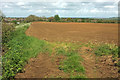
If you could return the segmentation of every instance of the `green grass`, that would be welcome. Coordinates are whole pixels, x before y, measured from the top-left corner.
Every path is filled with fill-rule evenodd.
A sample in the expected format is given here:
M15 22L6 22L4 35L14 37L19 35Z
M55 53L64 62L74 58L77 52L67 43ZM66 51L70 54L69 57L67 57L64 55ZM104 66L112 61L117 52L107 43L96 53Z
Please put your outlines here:
M80 60L80 55L79 57L76 53L75 55L73 55L69 57L65 60L62 62L60 63L63 64L59 66L61 70L64 70L64 72L71 72L69 73L74 72L79 72L84 73L85 71L84 67L81 65Z
M3 57L3 78L14 78L15 74L19 72L22 72L23 68L27 62L31 57L35 57L40 53L47 53L51 52L50 44L47 42L46 41L37 39L37 38L26 36L25 33L26 29L30 26L27 25L27 26L17 28L13 34L12 32L12 40L8 42L9 43L5 45L7 46L9 50L7 51Z
M118 57L118 47L116 45L112 44L99 44L101 45L97 45L94 49L94 53L99 56L108 55L113 55L113 57Z
M2 80L2 76L0 76L0 80Z
M79 47L74 44L68 43L63 43L55 42L57 43L52 43L42 40L40 40L34 37L28 36L24 32L28 29L29 25L24 25L26 26L18 25L20 26L16 28L16 29L12 34L12 40L11 40L6 44L4 45L6 45L8 49L4 56L3 57L3 76L1 76L5 79L6 77L7 79L10 78L14 78L14 77L18 72L22 72L24 67L29 59L33 57L35 57L40 53L47 53L51 54L54 50L52 49L55 48L55 51L58 56L61 54L66 56L67 58L68 59L64 60L62 64L60 64L64 67L60 67L64 69L64 71L67 71L72 73L73 71L80 72L84 72L84 68L81 64L80 62L82 61L81 57L79 56L78 55L76 51L75 50Z
M73 79L70 80L76 80L78 77L78 79L81 78L81 80L87 80L85 76L82 76L78 74L79 75L69 77Z
M55 49L56 55L59 55L57 56L62 55L66 57L66 59L60 62L59 69L64 71L64 72L72 74L70 75L76 77L77 77L79 76L74 76L74 73L79 73L84 74L85 72L84 66L80 63L84 60L79 56L78 51L78 50L81 46L71 43L60 43L60 45L59 43ZM82 79L82 76L81 77Z

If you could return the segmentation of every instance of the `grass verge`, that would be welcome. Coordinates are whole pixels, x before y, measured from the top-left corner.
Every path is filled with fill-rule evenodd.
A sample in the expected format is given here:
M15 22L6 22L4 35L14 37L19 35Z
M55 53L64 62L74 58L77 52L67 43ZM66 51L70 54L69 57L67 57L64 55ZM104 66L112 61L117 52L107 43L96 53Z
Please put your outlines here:
M3 79L5 78L9 79L7 78L14 78L15 74L19 72L22 72L23 68L27 62L29 58L30 59L31 57L35 57L39 54L37 53L44 53L49 52L51 51L49 47L50 46L48 42L41 40L36 39L38 38L30 37L25 35L25 31L28 29L29 25L25 25L25 26L17 28L16 29L14 32L13 34L12 32L12 40L11 40L6 44L4 44L8 47L8 51L3 55L3 60L2 58L3 64L3 76L2 74Z
M15 78L13 77L17 74L15 73L23 72L23 69L27 62L30 58L35 57L40 53L50 53L50 54L54 51L53 49L54 47L57 54L59 56L58 54L62 54L66 55L67 59L63 61L64 62L60 64L63 66L59 66L66 72L66 71L72 73L75 71L80 72L80 71L84 72L84 67L81 65L80 60L81 60L80 56L78 56L76 51L74 50L78 47L77 46L73 46L73 44L67 43L52 43L42 40L40 40L36 38L29 36L26 35L25 32L28 28L29 26L29 24L27 25L23 25L25 26L21 25L17 26L15 31L11 34L12 40L11 40L6 44L4 45L6 45L8 49L6 53L4 54L2 59L3 63L3 76L2 74L3 79ZM60 48L64 47L64 49L62 49ZM59 46L57 47L54 46Z

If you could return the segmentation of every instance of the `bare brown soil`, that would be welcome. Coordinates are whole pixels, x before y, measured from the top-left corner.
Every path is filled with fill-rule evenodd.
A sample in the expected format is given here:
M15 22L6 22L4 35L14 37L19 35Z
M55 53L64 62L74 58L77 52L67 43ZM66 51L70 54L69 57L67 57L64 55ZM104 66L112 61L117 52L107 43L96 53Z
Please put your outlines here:
M83 64L85 68L86 72L86 76L89 78L117 78L118 76L118 68L119 67L115 66L115 62L113 62L112 57L113 56L103 56L99 57L95 56L96 55L90 52L92 51L87 51L91 49L87 47L83 47L81 51L79 52L81 57L84 59Z
M26 32L27 35L37 37L37 38L46 40L51 41L83 41L81 42L95 41L102 42L100 41L106 42L113 43L111 42L117 43L118 39L118 24L110 24L94 23L64 23L48 22L33 22L32 24Z
M117 24L107 24L89 23L58 23L50 22L52 23L46 22L33 22L29 28L26 32L27 35L36 37L40 39L51 41L80 41L85 42L92 41L96 41L96 40L100 42L103 41L107 42L112 43L112 41L115 43L117 43L118 37L118 31L117 33L118 28ZM18 73L16 76L16 78L34 78L57 77L61 77L66 78L70 76L69 73L64 73L61 69L60 71L58 66L60 61L64 59L64 57L62 56L57 56L51 55L53 56L48 56L48 54L41 54L36 58L34 58L30 59L29 63L25 66L25 72L23 73ZM114 67L114 62L112 62L112 58L109 56L105 56L98 58L93 54L86 51L90 48L84 47L81 49L84 51L80 51L80 55L84 60L82 64L84 65L86 72L86 76L89 78L105 78L110 77L108 78L114 77L114 78L118 77L117 71L117 67L115 65Z
M24 70L25 68L25 72L23 73L18 73L15 78L58 78L56 77L61 78L59 77L64 78L69 78L69 74L67 74L61 70L59 70L59 62L65 57L59 56L58 57L52 56L47 56L50 54L42 54L41 52L41 54L36 57L38 58L31 58L28 63L25 67Z

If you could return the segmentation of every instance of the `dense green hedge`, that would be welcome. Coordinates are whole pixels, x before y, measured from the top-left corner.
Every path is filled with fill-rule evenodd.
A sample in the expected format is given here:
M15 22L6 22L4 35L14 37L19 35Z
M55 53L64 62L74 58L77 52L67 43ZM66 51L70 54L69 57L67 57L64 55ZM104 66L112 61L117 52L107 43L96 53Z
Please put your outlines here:
M11 41L11 33L14 32L15 28L15 25L12 23L7 23L3 22L2 25L2 42L5 43L7 43L10 39Z
M11 34L12 38L6 45L8 49L6 53L3 56L3 60L2 58L3 64L3 76L1 76L5 79L14 78L15 74L19 72L22 72L24 66L28 60L28 59L32 57L36 57L38 53L43 52L44 52L44 53L48 51L50 52L48 46L49 48L49 44L46 43L48 42L41 40L37 39L33 37L26 36L25 33L26 29L30 26L22 26L24 27L20 27L15 30L14 33Z

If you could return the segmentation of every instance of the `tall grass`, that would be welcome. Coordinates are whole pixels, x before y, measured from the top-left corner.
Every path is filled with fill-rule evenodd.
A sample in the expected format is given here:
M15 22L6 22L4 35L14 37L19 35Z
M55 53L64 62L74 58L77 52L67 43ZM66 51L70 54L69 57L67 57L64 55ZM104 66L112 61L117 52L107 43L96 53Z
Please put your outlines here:
M2 77L5 78L14 78L15 74L19 72L22 72L24 66L28 60L29 59L32 57L36 57L38 54L39 53L44 53L49 52L51 51L49 47L50 46L47 42L42 40L38 40L37 38L26 36L25 33L26 29L30 26L27 25L26 26L17 28L14 32L13 34L12 32L12 40L11 40L5 45L8 47L8 51L3 55L3 60L2 58L3 64L3 73Z

